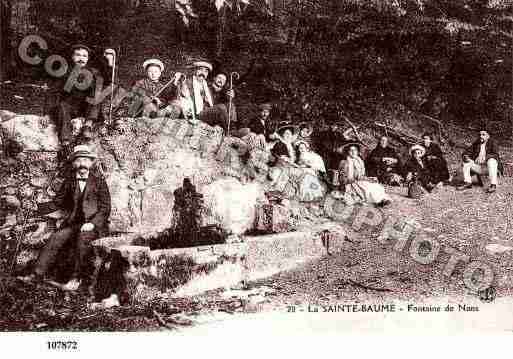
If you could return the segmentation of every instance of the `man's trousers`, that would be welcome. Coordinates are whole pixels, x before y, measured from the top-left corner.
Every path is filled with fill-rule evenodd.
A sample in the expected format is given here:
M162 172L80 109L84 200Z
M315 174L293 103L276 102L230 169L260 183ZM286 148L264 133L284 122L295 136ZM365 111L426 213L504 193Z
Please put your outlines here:
M84 100L83 102L77 101L67 100L69 101L64 100L59 103L58 111L59 123L58 125L60 129L59 134L59 138L61 142L70 142L73 138L73 130L72 119L78 117L83 117L87 119L91 119L95 120L98 119L99 113L99 106L94 106L89 104Z
M488 174L490 181L490 185L497 185L498 169L498 162L495 158L491 158L487 160L486 164L478 164L473 161L466 162L463 164L463 168L464 182L467 183L473 183L471 178L472 174Z
M81 279L85 277L87 272L87 259L92 251L91 242L98 238L96 231L92 231L80 232L80 226L69 226L61 229L52 234L48 242L41 252L37 261L35 269L35 273L38 275L45 275L53 264L58 260L59 251L66 245L73 241L72 245L74 258L74 264L71 278L77 278Z

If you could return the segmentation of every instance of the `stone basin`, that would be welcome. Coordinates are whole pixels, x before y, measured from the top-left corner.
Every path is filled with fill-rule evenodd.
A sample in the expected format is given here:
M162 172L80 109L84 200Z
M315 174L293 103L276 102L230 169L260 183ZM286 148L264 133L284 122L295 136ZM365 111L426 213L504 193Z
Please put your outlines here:
M326 244L328 240L330 250L335 251L344 245L345 231L342 226L335 224L329 225L329 239L323 239L322 231L328 227L324 224L292 232L254 236L240 236L238 242L194 247L150 250L148 237L133 233L100 239L92 243L105 259L115 253L123 258L128 264L125 276L128 282L127 287L134 289L128 294L133 297L140 296L142 292L149 293L153 296L180 297L196 295L206 291L221 288L229 288L245 282L268 277L280 272L293 269L304 263L318 259L327 254ZM164 284L170 280L174 282L169 285Z

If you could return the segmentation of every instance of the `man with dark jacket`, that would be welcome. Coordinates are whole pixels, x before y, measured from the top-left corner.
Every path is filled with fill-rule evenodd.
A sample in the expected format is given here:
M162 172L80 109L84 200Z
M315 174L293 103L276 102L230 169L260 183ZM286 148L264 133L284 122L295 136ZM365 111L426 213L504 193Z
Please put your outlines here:
M389 146L389 142L388 137L382 136L379 141L378 145L376 147L369 155L366 160L367 175L370 177L377 177L380 183L391 185L400 185L400 175L398 174L402 172L399 155L397 153L393 148Z
M215 75L213 80L209 87L211 91L213 106L209 108L205 108L199 116L200 120L212 126L216 126L217 125L221 127L226 131L228 127L228 116L230 116L230 127L232 128L236 127L237 119L237 114L235 105L232 100L234 99L235 94L234 90L229 88L227 83L228 79L225 73L221 72ZM230 106L230 101L232 102Z
M61 154L62 158L67 158L76 142L78 135L85 132L90 132L93 123L97 122L100 116L100 104L95 102L97 77L101 75L99 71L89 65L90 60L91 50L85 45L79 44L73 46L71 58L72 62L68 73L64 78L65 82L58 103L58 117L59 139L61 143ZM75 122L74 119L82 118L86 121Z
M262 135L266 141L270 141L270 135L275 132L273 126L271 122L271 115L272 105L269 103L262 103L259 107L260 112L258 117L254 118L247 124L247 128L252 132L258 135Z
M88 66L91 50L85 45L79 44L72 47L72 63L69 74L66 77L64 87L59 100L58 108L59 128L59 140L60 140L65 152L69 152L74 138L72 119L80 117L84 117L89 124L97 121L99 114L99 105L90 103L87 99L95 97L95 77L99 71Z
M479 175L487 173L490 180L490 185L487 192L492 193L496 191L498 174L502 172L502 166L496 143L490 139L490 136L488 132L483 130L479 134L479 139L472 144L463 154L463 165L464 185L457 188L461 190L472 188L472 182L471 175L475 174Z
M26 278L27 280L42 279L50 268L56 262L59 251L72 240L75 248L74 266L70 281L64 287L68 290L77 290L81 282L86 276L87 263L85 261L91 250L91 242L108 234L108 226L111 207L111 200L109 190L104 178L92 173L91 168L96 157L85 145L75 146L72 156L73 170L72 175L66 179L54 200L51 210L60 209L69 213L60 229L53 234L40 254L35 267L34 274Z

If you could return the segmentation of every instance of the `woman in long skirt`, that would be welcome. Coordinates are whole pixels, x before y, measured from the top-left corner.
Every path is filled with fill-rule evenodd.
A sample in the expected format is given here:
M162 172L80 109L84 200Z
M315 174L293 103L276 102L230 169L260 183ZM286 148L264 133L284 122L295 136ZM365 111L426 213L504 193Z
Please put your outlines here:
M345 185L345 200L349 205L357 203L368 203L373 204L379 207L382 207L391 203L391 200L385 189L381 184L368 181L366 177L365 165L364 162L360 156L360 145L356 143L348 145L346 161L343 166Z

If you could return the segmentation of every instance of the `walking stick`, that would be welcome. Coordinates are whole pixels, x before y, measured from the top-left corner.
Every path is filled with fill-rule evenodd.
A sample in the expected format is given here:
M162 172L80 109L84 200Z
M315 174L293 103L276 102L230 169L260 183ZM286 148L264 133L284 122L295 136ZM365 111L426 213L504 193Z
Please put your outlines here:
M232 98L230 95L229 99L228 110L228 117L227 136L231 135L230 134L231 116L232 102ZM236 77L237 81L240 77L240 76L238 72L231 72L230 75L230 91L234 90L233 89L233 77Z
M113 59L113 63L111 81L111 96L110 100L109 117L109 124L112 125L112 117L113 107L114 89L115 75L116 71L117 53L116 54Z
M172 79L169 81L160 88L151 98L151 100L155 99L156 98L167 88L174 82L174 79ZM144 104L136 113L134 117L136 117L143 113L145 109L145 108ZM185 80L185 76L184 74L184 78Z

